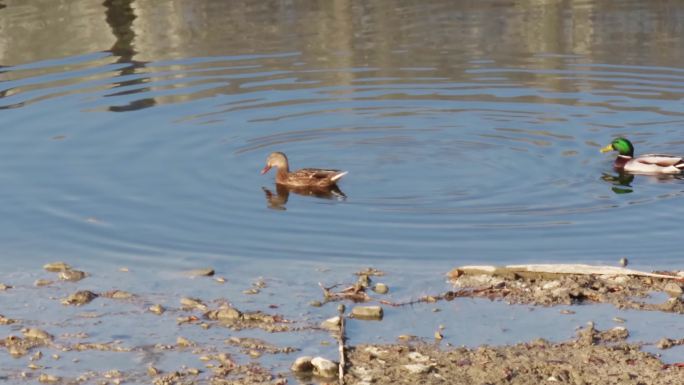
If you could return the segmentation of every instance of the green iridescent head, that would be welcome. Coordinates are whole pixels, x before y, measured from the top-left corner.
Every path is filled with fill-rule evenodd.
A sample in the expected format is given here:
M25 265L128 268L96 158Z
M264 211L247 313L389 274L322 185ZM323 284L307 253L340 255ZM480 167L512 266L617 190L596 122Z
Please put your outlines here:
M612 143L604 147L600 151L602 152L617 151L620 155L625 156L633 157L634 152L634 148L631 142L625 138L620 137L613 140Z

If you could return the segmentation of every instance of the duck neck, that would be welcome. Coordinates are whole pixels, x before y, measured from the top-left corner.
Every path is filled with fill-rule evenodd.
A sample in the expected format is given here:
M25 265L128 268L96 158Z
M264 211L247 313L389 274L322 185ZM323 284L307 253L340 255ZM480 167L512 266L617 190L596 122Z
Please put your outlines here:
M283 167L278 168L276 175L276 181L278 182L285 181L288 179L289 169L287 165Z

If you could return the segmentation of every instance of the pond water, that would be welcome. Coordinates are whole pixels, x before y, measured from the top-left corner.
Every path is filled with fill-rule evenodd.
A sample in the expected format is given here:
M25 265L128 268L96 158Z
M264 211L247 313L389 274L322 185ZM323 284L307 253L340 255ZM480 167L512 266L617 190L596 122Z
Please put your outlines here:
M638 152L684 153L684 1L402 1L189 1L124 0L120 1L0 0L0 271L28 280L44 263L62 259L90 271L124 266L157 277L190 267L207 266L246 277L277 276L281 283L303 282L314 268L374 266L407 276L419 271L439 282L447 270L458 265L540 262L614 263L627 256L633 266L648 269L683 269L680 226L684 215L683 178L621 177L612 170L613 155L600 154L598 149L620 134L632 139ZM277 196L272 174L258 174L271 151L287 152L293 167L339 168L350 172L338 185L346 197L329 199L299 195ZM162 291L175 284L161 278L159 286L139 288Z
M681 267L679 223L684 213L682 179L642 177L620 182L611 167L612 155L599 154L598 148L620 134L633 139L638 152L684 153L684 71L683 4L677 2L603 1L542 2L403 2L399 7L390 3L228 2L210 0L190 2L122 1L118 2L4 1L0 14L0 89L1 127L0 156L2 268L31 266L55 258L148 266L171 266L184 260L211 258L213 264L243 257L263 269L265 260L275 261L280 269L292 260L316 261L353 260L359 263L435 264L585 261L613 263L622 256L649 267ZM273 176L258 174L270 151L286 151L294 167L330 167L350 171L339 185L347 199L320 199L292 194L280 210L270 209L263 188L275 192Z

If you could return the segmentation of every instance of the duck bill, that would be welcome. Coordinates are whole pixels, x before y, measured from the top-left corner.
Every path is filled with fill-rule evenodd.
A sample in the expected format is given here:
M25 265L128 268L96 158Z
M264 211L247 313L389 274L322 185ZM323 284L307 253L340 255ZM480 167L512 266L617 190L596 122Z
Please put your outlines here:
M610 144L600 149L600 152L603 153L609 152L614 150L612 144Z
M261 170L260 174L261 172L262 175L266 173L270 170L272 166L268 165L267 165Z

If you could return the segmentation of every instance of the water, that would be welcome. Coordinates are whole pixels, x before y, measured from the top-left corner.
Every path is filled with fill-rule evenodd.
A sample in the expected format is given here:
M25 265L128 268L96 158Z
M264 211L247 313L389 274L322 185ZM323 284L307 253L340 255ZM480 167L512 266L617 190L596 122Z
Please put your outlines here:
M370 264L408 277L419 270L436 279L453 266L470 263L581 262L614 264L625 255L638 269L680 269L684 179L639 176L622 180L612 169L612 157L597 151L619 134L632 138L638 152L684 153L684 23L684 3L677 1L476 1L354 2L142 1L1 1L0 19L0 272L17 273L28 282L43 263L62 259L90 271L113 271L123 265L160 279L159 286L131 283L141 289L165 291L165 274L189 267L212 266L225 273L238 272L248 280L261 275L279 277L284 285L311 285L301 274L319 267L346 269ZM339 184L347 199L325 199L291 194L284 205L268 202L264 188L276 193L272 174L258 175L269 152L285 151L295 167L339 168L350 172Z

